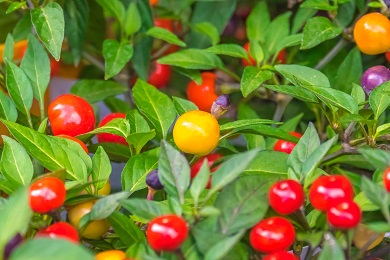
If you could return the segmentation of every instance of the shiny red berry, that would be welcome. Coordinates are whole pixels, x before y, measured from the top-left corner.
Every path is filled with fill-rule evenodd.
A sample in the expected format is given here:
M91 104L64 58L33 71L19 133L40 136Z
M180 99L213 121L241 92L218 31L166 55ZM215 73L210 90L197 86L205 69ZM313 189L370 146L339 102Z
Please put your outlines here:
M153 62L153 70L150 75L148 79L148 83L154 86L159 89L165 87L168 83L170 79L171 75L171 67L168 65L160 64L156 62Z
M276 59L277 61L278 62L282 64L286 64L287 61L286 52L283 48L283 50L281 50L278 54Z
M283 180L276 183L270 188L268 196L270 205L277 213L282 214L290 214L298 210L303 205L304 199L304 192L303 188L300 183L294 180Z
M322 176L315 180L312 185L309 191L309 197L313 207L319 210L324 211L332 205L340 201L348 200L352 200L354 194L353 187L351 183L348 178L342 175L334 175L330 176Z
M284 251L280 251L278 252L277 252L267 255L262 258L264 260L299 260L299 258L291 253Z
M265 219L261 221L253 227L250 233L250 243L253 248L258 251L266 253L270 253L287 250L293 243L295 239L295 231L293 225L289 221L282 217L270 217L272 218Z
M157 217L150 222L147 229L146 234L149 245L156 251L173 251L179 248L186 239L188 235L188 229L187 224L185 220L179 216L175 215L165 215Z
M80 97L70 94L65 94L58 97L49 105L48 110L48 118L50 122L51 128L54 135L58 135L63 134L71 136L75 136L86 133L93 130L95 126L95 115L92 107L87 101Z
M201 73L202 79L202 84L198 85L195 81L191 81L188 85L186 91L187 96L188 100L192 102L197 105L199 109L206 112L210 112L213 103L218 97L217 93L215 95L216 76L214 73L208 72Z
M331 205L327 210L327 219L330 224L334 227L340 229L351 229L356 227L360 222L362 217L362 213L360 207L356 203L351 200L348 200Z
M55 239L64 239L77 243L79 242L79 236L77 230L70 224L66 222L58 222L50 226L37 232L36 237L49 237Z
M62 206L65 200L66 192L65 185L63 181L57 178L53 177L43 177L32 184L29 188L29 202L31 209L35 212L39 213L44 214L56 209Z
M256 65L256 60L251 56L250 51L250 42L248 42L244 44L243 47L247 52L249 57L249 61L248 61L245 59L243 59L241 60L244 67L248 66L252 66Z
M383 182L385 187L388 192L390 192L390 167L389 167L385 169L383 176Z
M296 143L291 142L284 140L278 140L275 144L273 150L276 151L283 152L289 154L290 154L295 147L296 145ZM300 138L303 136L299 133L295 132L289 132L289 134L299 138Z
M117 143L125 145L128 145L125 138L122 137L114 134L106 133L101 133L97 135L97 138L99 142L106 142ZM105 125L109 122L117 118L125 118L126 116L126 114L122 113L112 113L108 115L100 122L99 127L101 127Z

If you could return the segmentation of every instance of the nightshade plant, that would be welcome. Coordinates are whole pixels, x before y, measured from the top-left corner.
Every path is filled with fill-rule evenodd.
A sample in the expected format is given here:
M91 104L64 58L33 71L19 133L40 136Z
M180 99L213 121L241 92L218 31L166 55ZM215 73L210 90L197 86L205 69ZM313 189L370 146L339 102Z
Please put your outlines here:
M389 192L390 84L385 56L390 49L390 11L388 1L344 0L265 1L127 0L0 0L0 121L3 128L0 164L0 259L69 259L82 260L123 258L130 259L283 259L367 259L388 256L390 244L383 234L390 231L390 197ZM46 100L51 73L59 67L55 61L60 61L60 77L77 73L77 80L68 94L52 103ZM110 175L120 175L121 190L108 191ZM98 116L103 105L116 115L103 122ZM61 199L54 204L49 199L59 192L51 188L52 181L62 188ZM291 199L295 204L283 211L277 206ZM112 162L124 164L123 171L113 173ZM275 149L283 141L289 142L289 150ZM74 140L59 134L74 136L87 145L87 149ZM265 236L262 230L279 235L277 239ZM166 66L163 73L157 73L161 64ZM45 202L33 204L37 196ZM57 226L54 237L49 234Z

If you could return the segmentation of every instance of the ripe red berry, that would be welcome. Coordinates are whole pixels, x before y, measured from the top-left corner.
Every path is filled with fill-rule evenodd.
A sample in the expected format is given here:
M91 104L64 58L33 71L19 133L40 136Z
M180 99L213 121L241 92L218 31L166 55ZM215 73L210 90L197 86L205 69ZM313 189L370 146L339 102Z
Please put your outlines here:
M267 255L262 258L264 260L299 260L299 258L291 253L283 251L278 251L280 252L277 252Z
M188 84L186 92L188 100L189 100L197 105L199 109L206 112L210 112L213 103L219 96L215 94L216 76L214 73L208 72L204 72L201 74L202 78L202 84L198 85L195 81L192 81Z
M360 207L356 203L351 200L347 200L331 205L327 210L327 219L330 224L336 228L341 229L351 229L356 227L360 222L362 217L362 213Z
M148 83L154 86L159 89L165 87L168 83L170 79L171 75L171 67L168 65L160 64L156 62L153 62L153 70L150 75L148 79Z
M38 180L32 184L29 188L29 202L31 209L35 212L43 214L49 212L58 208L62 206L65 200L66 192L65 186L63 181L57 178L53 177L45 177Z
M148 242L152 249L159 251L173 251L179 248L186 239L188 235L188 229L187 224L184 219L179 216L175 215L166 215L157 217L150 222L147 229L146 233Z
M273 150L276 151L283 152L289 154L290 154L295 147L296 145L296 143L291 142L284 140L278 140L275 144ZM294 132L289 132L289 134L295 136L299 138L303 137L302 136L300 133Z
M265 219L261 221L253 227L250 233L250 243L253 248L258 251L266 253L270 253L287 250L293 243L295 238L295 231L293 225L289 221L284 218L280 217L270 217L272 218Z
M72 242L78 243L79 241L79 236L77 230L70 224L66 222L58 222L50 226L37 232L36 237L49 237L55 239L66 239Z
M48 118L50 122L52 131L54 135L58 135L63 134L71 136L75 136L86 133L93 130L95 126L95 117L93 109L91 105L87 101L80 97L70 94L65 94L58 97L49 105L48 110Z
M283 48L283 50L281 50L278 54L276 59L279 63L284 64L286 64L287 61L286 52Z
M384 173L383 175L383 179L384 185L387 191L390 192L390 167L389 167L387 168L386 168Z
M249 61L248 61L244 59L241 60L244 67L248 66L252 66L256 65L256 60L251 56L250 51L250 42L248 42L244 44L243 47L247 52L249 57Z
M324 211L331 205L341 201L348 200L352 200L354 194L353 187L351 183L348 178L342 175L334 175L330 176L322 176L315 180L312 185L309 191L309 197L313 207L319 210Z
M96 135L99 142L109 142L122 144L124 145L128 145L126 139L120 136L114 134L106 133L101 133ZM112 113L108 115L100 122L99 127L106 125L106 124L114 119L119 118L125 118L126 116L126 114L122 113Z
M303 188L300 183L294 180L283 180L274 184L270 189L268 196L270 205L277 213L282 214L290 214L296 211L303 205L304 199L304 192Z

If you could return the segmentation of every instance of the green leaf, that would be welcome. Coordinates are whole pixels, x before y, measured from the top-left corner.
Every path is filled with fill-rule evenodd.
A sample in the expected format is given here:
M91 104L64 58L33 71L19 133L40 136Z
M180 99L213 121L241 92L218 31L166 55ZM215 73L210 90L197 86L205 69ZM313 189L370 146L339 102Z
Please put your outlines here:
M264 1L260 1L252 10L246 21L246 28L249 41L250 40L255 41L259 41L264 42L265 40L265 33L267 29L268 29L271 22L270 14L268 10L267 3Z
M24 72L30 81L33 92L34 97L38 102L43 109L44 106L44 99L45 93L50 81L50 70L51 70L49 57L43 47L38 40L34 36L30 34L28 38L28 46L25 54L21 63L20 67Z
M93 206L89 214L89 220L98 220L105 219L111 215L119 206L120 205L120 201L122 201L126 199L130 196L130 192L124 191L116 193L104 197L98 200Z
M182 47L186 47L187 45L175 35L175 34L168 30L158 27L152 27L154 28L150 28L146 33L148 35L157 39L160 39L165 41L171 44L177 45Z
M299 45L301 43L302 35L303 34L292 34L294 35L290 35L284 38L279 42L278 41L275 53L276 54L277 54L282 50L286 48ZM278 55L274 56L277 57L277 56Z
M115 162L126 162L130 159L131 155L129 148L129 147L122 144L114 143L103 142L101 143L93 144L88 146L88 149L90 153L94 153L100 145L101 146L102 146L111 160Z
M172 147L169 143L162 139L161 146L161 151L158 166L159 178L164 187L164 189L171 197L178 198L181 204L184 204L184 195L188 188L190 183L190 168L188 163L185 157L177 150Z
M387 214L389 210L388 206L390 201L390 197L389 195L384 188L384 187L379 184L375 183L366 177L362 177L361 189L362 191L368 200L369 200L381 208L382 212L387 212Z
M271 23L266 30L265 43L270 54L276 54L278 44L287 37L290 33L290 18L292 13L290 12L286 12L282 14L273 19Z
M214 206L221 211L221 215L219 217L219 222L222 234L230 235L253 226L263 218L268 208L268 202L267 198L268 194L269 183L265 181L263 177L259 175L247 175L241 177L236 181L227 186L219 193Z
M157 135L154 129L148 132L136 133L131 133L131 134L127 136L127 142L133 146L134 146L136 154L139 154L144 146Z
M124 22L124 29L127 35L130 36L139 31L142 25L142 21L136 3L133 2L132 4L131 2L127 9Z
M327 232L324 236L323 248L319 255L318 260L322 260L337 259L341 260L345 259L345 256L341 246L338 243L331 233Z
M352 83L360 84L360 79L363 72L363 68L362 63L361 54L358 48L356 47L351 50L343 61L340 65L337 72L334 85L335 85L337 89L341 90L347 93L350 93L352 89Z
M27 260L42 259L40 260L50 259L65 260L69 259L78 260L94 260L95 256L86 248L80 244L76 244L67 240L63 239L41 238L37 238L35 239L31 239L28 241L17 247L10 257L10 260L18 260L22 259Z
M249 47L250 57L252 57L256 62L257 63L253 65L259 65L264 59L264 53L263 46L259 44L259 43L255 41L251 41L249 44Z
M28 14L26 14L20 19L13 29L12 35L13 35L15 41L18 41L26 39L31 32L32 30L32 25L31 16Z
M217 45L220 40L218 29L211 23L209 22L203 22L193 25L194 30L202 34L206 35L210 38L212 45Z
M225 239L224 239L209 249L206 253L204 257L205 260L214 260L225 259L226 256L231 250L234 245L238 243L245 233L246 232L242 231L234 235Z
M364 192L361 192L357 194L354 199L354 202L356 202L362 211L375 211L380 209L380 207L376 205L370 200L365 196Z
M149 132L150 130L150 128L147 122L143 116L138 112L139 111L135 109L127 113L126 118L128 121L129 119L130 127L130 132L132 133L136 133Z
M342 28L333 25L331 21L327 18L318 16L308 20L303 30L303 34L301 46L301 50L309 49L314 47L327 40L332 39L336 37L342 33Z
M133 48L128 42L124 41L120 43L115 40L108 39L103 42L103 56L105 60L105 80L106 80L118 74L123 68L130 60L133 54Z
M24 2L15 2L11 3L11 4L6 11L6 14L8 14L17 10L23 7L26 7L26 2L22 1Z
M389 133L390 125L390 123L385 123L387 124L381 125L378 127L377 128L375 133L374 138L378 138L376 137L382 136Z
M121 213L117 211L115 211L110 215L108 219L115 232L119 237L124 244L124 245L129 246L135 242L144 242L145 240L145 236L139 227L132 220Z
M275 69L281 74L289 81L295 85L300 86L301 84L322 87L331 87L328 78L321 72L312 68L307 67L299 65L275 65Z
M245 68L242 76L240 86L241 84L241 91L244 97L246 97L254 91L259 88L261 84L270 79L271 79L274 74L270 71L266 70L261 70L258 68L251 66L250 66L245 67Z
M205 189L210 178L210 171L207 158L203 161L203 163L201 167L196 175L193 179L190 187L190 191L191 195L194 200L194 204L196 208L197 207L200 195Z
M109 97L103 100L103 101L105 105L109 108L112 113L119 112L126 113L130 111L132 109L129 103L126 101L122 99L115 97Z
M194 81L198 84L200 84L202 83L202 79L201 74L198 70L187 69L179 67L173 66L172 65L172 69L176 72Z
M220 165L217 170L213 173L212 178L212 187L208 195L209 196L218 191L239 177L242 172L245 171L257 155L259 151L258 149L253 149L253 150L241 153L234 155Z
M301 181L305 178L303 177L302 169L304 164L312 153L320 146L320 140L317 132L313 124L311 122L307 129L291 153L288 158L287 164L290 169L294 175L295 178Z
M206 49L206 51L216 54L221 55L226 55L232 57L240 58L244 59L248 59L248 54L246 50L241 46L236 44L218 44L220 45L215 45Z
M141 80L138 80L133 88L133 92L134 100L140 112L148 118L155 128L158 138L166 138L168 131L176 117L176 113L174 105L172 101L168 96L157 89L153 86Z
M359 151L361 153L368 163L372 165L376 169L383 170L389 166L390 166L390 153L387 151L378 149L366 148L360 148Z
M5 119L9 121L15 122L17 119L18 113L15 105L11 98L10 98L2 91L0 91L0 117L1 119Z
M112 170L110 160L104 149L100 146L99 146L92 159L92 181L96 181L96 183L94 183L95 191L97 191L102 188L106 183L107 182Z
M291 32L293 34L299 32L303 26L310 18L314 16L317 12L316 10L312 9L299 8L295 14L293 21Z
M328 11L332 11L337 10L337 6L334 6L330 5L328 0L307 0L299 6L302 8L306 8L322 10Z
M164 210L165 210L162 206L162 204L158 202L139 198L131 198L133 199L124 200L120 202L122 206L133 214L146 220L151 220L156 217L162 215Z
M122 189L127 191L134 192L146 188L146 184L145 182L147 174L158 167L158 164L160 149L156 148L140 154L134 156L129 159L124 168L121 175L122 181Z
M4 248L9 241L11 239L18 233L24 235L28 228L32 214L32 210L30 208L28 200L29 200L28 195L27 189L23 188L16 191L10 198L6 205L2 206L0 210L0 227L2 231L0 234L0 254L3 256ZM18 259L23 259L22 257Z
M65 2L64 8L65 30L65 35L68 41L71 48L71 52L73 56L75 66L78 65L81 58L83 46L84 41L88 23L89 20L90 8L87 0L70 0Z
M172 97L175 108L178 114L181 115L187 112L195 110L198 110L198 108L195 104L188 100L177 97Z
M243 120L238 120L220 125L220 130L221 132L224 131L236 129L240 128L240 130L245 129L245 127L249 127L250 130L252 126L254 126L262 124L273 124L278 123L272 120L266 119L241 119Z
M6 61L6 83L8 91L10 96L14 102L17 109L29 118L33 99L33 91L30 82L27 77L23 70L13 63L9 61Z
M258 175L262 176L263 180L267 179L268 180L273 180L287 177L287 160L288 156L287 154L274 151L260 151L257 155L243 172L243 174L254 175Z
M90 103L96 103L110 97L119 95L127 92L129 89L120 84L114 81L95 80L83 79L78 81L71 87L70 92L75 95L79 96L83 98Z
M14 40L11 34L8 34L6 40L4 44L4 51L3 49L2 54L3 60L9 59L7 60L12 61L14 56Z
M27 186L31 182L33 175L33 165L31 160L24 147L14 140L4 135L3 134L2 138L4 142L4 148L1 155L0 167L1 171L4 176L8 181L16 183L22 186Z
M196 49L186 49L171 54L159 59L157 63L169 65L176 66L189 69L196 69L207 70L216 68L220 68L224 67L223 63L218 56L212 53L208 52L204 50Z
M305 102L315 103L319 103L319 102L315 95L306 89L295 86L289 85L270 85L264 84L263 86L276 92L283 93Z
M97 1L109 15L113 16L119 23L121 26L124 22L125 16L125 10L124 6L121 1L117 0L97 0Z
M62 45L64 37L64 27L65 29L64 16L63 11L61 7L58 3L52 2L43 7L36 8L31 11L31 19L37 34L48 50L58 62L60 58Z
M366 98L366 96L363 89L360 85L353 83L352 84L351 95L354 100L355 100L358 105L359 103L359 108L363 107L362 106L361 103L365 102Z
M390 92L390 81L388 81L377 87L370 93L369 98L369 102L370 106L374 113L375 119L376 120L378 120L379 116L385 111L390 104L390 100L389 96Z
M87 133L77 136L80 140L85 141L90 139L93 135L101 133L108 133L118 135L126 139L130 132L130 128L129 123L126 119L120 118L115 118L106 124Z
M67 173L67 177L72 180L87 180L87 169L84 160L79 156L83 153L87 158L88 156L78 143L73 142L74 144L71 149L64 145L64 142L68 143L69 140L65 140L60 141L61 138L46 135L37 132L31 129L9 121L1 120L1 122L5 124L10 132L18 142L22 144L29 154L35 158L46 168L52 171L57 171L65 169Z

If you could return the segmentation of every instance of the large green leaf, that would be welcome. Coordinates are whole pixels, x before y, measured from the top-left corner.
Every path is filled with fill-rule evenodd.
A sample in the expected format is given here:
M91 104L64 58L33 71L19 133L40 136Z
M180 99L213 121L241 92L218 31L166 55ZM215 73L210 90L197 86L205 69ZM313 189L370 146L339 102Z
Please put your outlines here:
M186 49L171 54L159 59L157 63L170 65L190 69L200 69L205 70L217 68L221 68L224 66L222 62L218 56L212 53L208 52L204 50L196 49Z
M280 73L288 80L296 86L300 86L302 84L315 86L322 87L331 87L328 78L321 72L317 70L305 66L297 65L275 65L275 69Z
M304 27L302 40L301 47L302 50L312 48L325 41L336 37L342 33L342 28L338 27L331 23L331 21L325 17L320 16L309 19Z
M225 55L238 58L247 59L248 59L248 53L242 46L235 44L217 44L219 45L215 45L206 49L206 51L216 54L221 55Z
M11 98L10 98L2 91L0 91L0 118L3 119L14 122L16 121L18 114L16 107L14 103Z
M352 89L352 83L360 84L360 79L363 72L363 68L360 50L355 46L348 54L338 68L334 84L336 88L345 92L350 93Z
M249 165L243 172L243 174L256 175L260 175L264 179L269 179L274 180L272 179L287 178L287 160L288 156L287 154L274 151L260 151L258 154Z
M124 41L120 43L115 40L111 39L106 39L103 44L103 56L105 60L105 78L106 80L118 74L123 68L130 60L133 54L133 48L128 42Z
M290 32L290 22L291 12L286 12L273 19L272 21L268 28L267 28L265 40L265 46L267 46L268 52L271 54L276 54L278 44L288 36Z
M111 173L112 169L112 167L108 156L104 150L101 146L99 146L92 159L92 180L97 182L95 184L94 182L95 190L96 191L97 191L102 188L106 183Z
M135 242L144 242L145 240L145 236L139 227L128 217L127 217L123 214L117 211L114 211L108 219L111 225L112 225L115 232L126 246L129 246Z
M241 91L244 97L246 97L254 91L259 88L261 84L268 80L272 78L273 74L271 71L265 70L260 70L259 68L251 66L250 66L245 67L245 68L242 76L240 86L241 84Z
M315 95L306 89L295 86L289 85L268 85L264 84L263 86L266 88L273 90L273 91L289 95L297 99L304 101L304 102L317 103L319 102Z
M133 92L134 100L140 112L148 118L155 128L156 131L159 138L166 138L168 131L176 117L176 113L174 105L172 101L168 96L157 89L153 86L141 80L138 80L133 88Z
M154 28L150 28L146 33L148 35L154 37L154 38L163 40L171 44L177 45L182 47L186 47L186 44L178 38L175 34L170 31L163 28L157 27L152 27Z
M57 61L60 59L62 45L64 37L64 31L65 27L64 16L63 10L59 4L55 2L52 2L43 7L36 8L31 11L31 19L38 36L45 45L48 50Z
M71 87L70 92L75 95L79 96L83 98L90 103L95 103L103 100L110 97L122 94L128 91L129 89L114 81L95 80L83 79L78 81Z
M248 36L248 39L252 41L259 41L264 42L265 40L265 33L271 22L270 14L267 6L266 1L259 1L259 2L252 10L246 21L246 28Z

